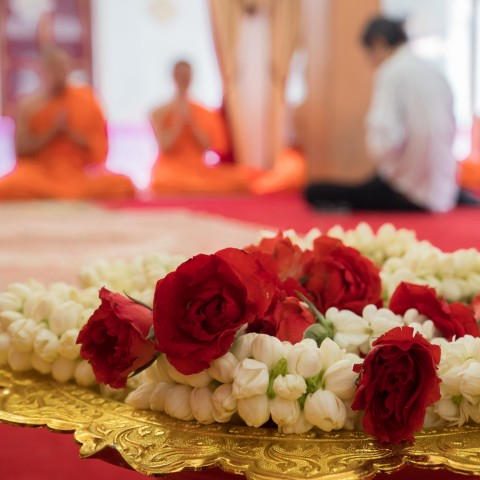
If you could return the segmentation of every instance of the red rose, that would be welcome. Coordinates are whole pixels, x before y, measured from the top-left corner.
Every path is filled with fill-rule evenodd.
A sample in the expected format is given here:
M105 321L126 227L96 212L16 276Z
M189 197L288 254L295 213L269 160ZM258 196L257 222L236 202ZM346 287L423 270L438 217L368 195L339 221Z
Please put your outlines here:
M154 326L158 350L166 354L168 360L177 370L184 374L194 374L208 368L213 360L222 356L228 351L238 330L244 325L252 323L258 318L265 317L274 299L278 279L265 269L253 256L242 250L229 248L212 255L198 255L184 263L157 283L154 300Z
M438 298L435 290L429 287L402 282L396 289L391 298L389 307L394 313L402 315L409 309L414 308L431 320L435 326L447 340L451 341L453 337L459 338L468 334L476 337L480 336L480 331L477 323L470 309L466 306L458 302L449 304L443 300Z
M245 250L255 256L264 266L268 270L278 275L281 280L285 280L289 277L299 279L302 275L303 262L304 252L288 238L280 231L274 238L263 238L258 245L249 246Z
M326 236L322 236L315 239L313 252L304 267L302 283L304 287L309 293L320 312L324 314L330 307L350 310L360 315L364 307L369 304L382 305L381 292L381 281L378 269L374 265L368 258L364 257L356 250L343 244L340 240Z
M281 341L287 341L294 344L299 342L303 339L303 335L306 329L315 323L313 315L306 305L296 297L287 297L286 299L277 303L274 311L271 317L275 326L275 331L274 335Z
M147 340L153 321L151 310L117 293L113 293L103 287L99 293L101 304L93 314L78 335L77 344L81 344L81 356L91 364L97 381L109 385L114 388L124 388L129 375L146 364L157 355L153 342Z
M477 295L472 301L470 305L470 307L477 322L479 322L480 320L480 295Z
M363 430L372 435L382 442L398 443L404 440L414 442L413 433L422 428L427 407L440 399L439 379L436 372L440 357L440 348L430 343L410 327L396 327L377 339L373 344L373 348L364 360L363 365L355 365L354 370L360 373L359 386L352 406L352 410L365 410L362 422Z
M315 323L314 317L306 305L297 297L287 297L277 301L273 310L265 319L259 319L250 325L247 331L266 334L277 337L280 341L287 341L294 344L300 342L306 329Z

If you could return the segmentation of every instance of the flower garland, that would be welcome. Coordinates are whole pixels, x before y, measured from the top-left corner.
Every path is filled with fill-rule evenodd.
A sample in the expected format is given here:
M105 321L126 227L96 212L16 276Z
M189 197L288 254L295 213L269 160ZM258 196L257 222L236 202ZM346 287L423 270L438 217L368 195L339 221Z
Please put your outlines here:
M101 381L115 388L132 387L125 401L136 407L160 411L177 418L204 423L242 421L254 428L273 421L282 433L303 433L314 427L325 431L360 428L384 442L413 441L413 433L423 426L460 425L468 421L480 422L480 332L471 308L467 305L480 291L480 254L474 249L443 253L427 242L418 242L413 232L384 225L376 234L364 223L347 232L336 226L323 236L315 229L303 238L292 231L264 235L260 242L243 250L228 248L211 255L198 255L186 261L180 256L149 255L128 261L97 262L80 270L80 289L60 283L45 286L33 281L9 286L0 296L0 362L20 372L33 368L60 381L74 380L87 387ZM100 287L100 305L96 295ZM126 296L112 291L129 292Z

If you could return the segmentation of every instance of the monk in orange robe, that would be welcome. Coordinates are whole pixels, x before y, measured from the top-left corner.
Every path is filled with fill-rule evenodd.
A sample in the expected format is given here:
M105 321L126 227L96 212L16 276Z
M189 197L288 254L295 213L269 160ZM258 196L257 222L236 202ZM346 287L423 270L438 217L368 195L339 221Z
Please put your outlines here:
M15 142L17 155L17 167L12 173L0 179L0 199L37 199L46 198L69 199L99 199L132 197L136 191L127 177L110 173L105 170L105 163L108 146L105 121L101 110L90 88L70 85L67 79L69 71L69 56L62 50L54 46L43 52L42 61L46 76L45 88L25 100L20 104L17 117Z
M219 112L209 110L191 100L189 96L189 89L192 77L192 68L188 62L180 61L175 64L173 71L173 78L176 88L175 98L169 103L158 108L152 112L150 119L160 150L159 158L153 168L151 184L151 190L156 193L222 193L246 191L249 182L256 173L247 167L235 165L222 165L210 167L205 164L204 157L207 151L222 153L228 149L228 143L225 126Z

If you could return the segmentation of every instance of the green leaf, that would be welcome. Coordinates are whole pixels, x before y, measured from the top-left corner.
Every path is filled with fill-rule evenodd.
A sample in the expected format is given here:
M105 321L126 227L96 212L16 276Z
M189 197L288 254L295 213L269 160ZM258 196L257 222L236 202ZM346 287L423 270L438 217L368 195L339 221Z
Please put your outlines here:
M308 327L304 333L303 339L312 339L316 342L318 347L319 347L326 338L331 338L326 328L322 324L317 323Z
M273 384L275 380L278 376L286 376L287 372L288 363L286 358L281 358L272 370L270 374L268 387L267 392L267 396L271 399L275 398L276 394L273 388Z
M152 325L147 336L146 340L148 340L155 343L156 339L156 338L154 330L154 326Z
M308 308L311 312L318 323L324 323L325 319L324 315L319 311L313 303L300 292L298 291L294 291L297 295L303 302L307 304Z

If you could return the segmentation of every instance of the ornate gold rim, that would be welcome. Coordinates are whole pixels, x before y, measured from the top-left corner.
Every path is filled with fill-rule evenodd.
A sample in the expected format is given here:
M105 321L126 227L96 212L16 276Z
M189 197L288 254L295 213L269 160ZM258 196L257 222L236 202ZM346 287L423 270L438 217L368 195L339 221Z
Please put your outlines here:
M3 366L0 370L0 422L25 426L46 426L54 431L74 433L75 440L81 445L80 457L110 457L111 449L118 453L128 466L145 475L163 475L187 469L194 470L217 466L228 472L242 474L253 480L294 479L354 479L367 478L381 472L392 472L407 464L423 468L444 468L459 473L480 475L480 425L426 431L416 435L416 444L382 445L361 432L311 432L299 436L283 435L274 429L264 428L256 429L234 424L218 424L205 426L192 422L182 422L161 414L147 411L138 411L120 402L102 397L98 392L71 384L61 384L34 372L16 373Z

